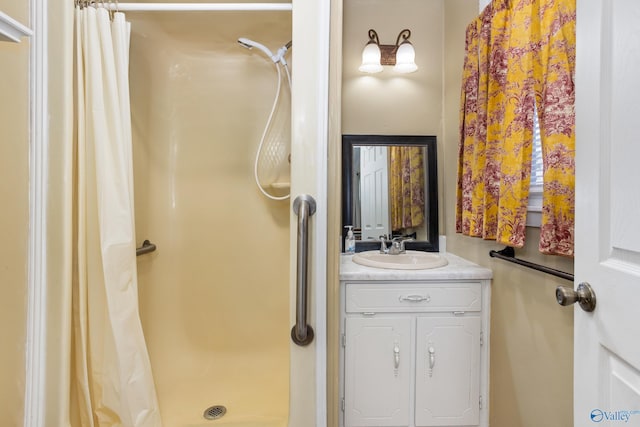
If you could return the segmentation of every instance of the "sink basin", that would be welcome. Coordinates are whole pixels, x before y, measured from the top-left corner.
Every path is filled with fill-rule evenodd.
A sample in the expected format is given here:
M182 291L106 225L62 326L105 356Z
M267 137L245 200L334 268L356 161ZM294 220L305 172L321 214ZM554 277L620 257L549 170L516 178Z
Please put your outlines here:
M357 253L352 258L353 262L362 265L377 268L391 269L410 270L428 269L435 268L447 265L448 261L444 257L438 253L417 251L407 250L406 253L395 255L382 254L378 251L369 251Z

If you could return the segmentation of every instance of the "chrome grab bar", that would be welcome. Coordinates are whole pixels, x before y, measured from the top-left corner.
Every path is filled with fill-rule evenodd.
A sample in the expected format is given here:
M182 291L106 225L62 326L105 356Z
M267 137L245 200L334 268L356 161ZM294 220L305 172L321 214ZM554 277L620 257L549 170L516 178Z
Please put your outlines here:
M291 331L292 340L298 345L305 346L312 342L314 337L313 329L307 323L307 292L308 284L307 280L308 242L308 218L314 214L316 210L316 204L314 199L309 195L300 195L293 201L293 211L298 217L297 242L297 261L296 284L296 323Z
M157 249L156 245L152 243L148 240L144 240L144 241L141 246L141 247L136 248L136 256L138 256L146 254L153 252Z

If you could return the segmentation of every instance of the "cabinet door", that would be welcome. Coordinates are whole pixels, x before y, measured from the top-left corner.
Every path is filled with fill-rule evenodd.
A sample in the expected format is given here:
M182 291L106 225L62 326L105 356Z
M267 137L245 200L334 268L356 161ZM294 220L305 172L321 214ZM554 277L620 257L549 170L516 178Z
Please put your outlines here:
M415 427L440 426L477 425L479 421L479 381L480 359L480 338L481 322L479 317L420 317L417 322L416 375L416 398Z
M345 374L345 427L368 426L409 426L409 405L411 346L411 318L346 318Z

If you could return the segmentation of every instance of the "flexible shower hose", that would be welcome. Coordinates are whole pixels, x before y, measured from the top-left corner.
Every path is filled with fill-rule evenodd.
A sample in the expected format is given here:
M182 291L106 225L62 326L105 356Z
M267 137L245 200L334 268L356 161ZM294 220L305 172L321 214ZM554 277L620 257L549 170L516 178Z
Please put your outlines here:
M287 77L289 88L291 88L291 76L286 62L283 56L281 56L279 61L273 61L277 71L277 81L278 81L276 93L273 104L264 129L262 135L258 148L254 164L254 176L256 184L263 195L272 200L285 200L290 197L290 193L283 196L275 196L271 194L262 186L258 177L258 168L260 156L273 119L274 114L277 107L280 96L282 75L279 64L282 63Z

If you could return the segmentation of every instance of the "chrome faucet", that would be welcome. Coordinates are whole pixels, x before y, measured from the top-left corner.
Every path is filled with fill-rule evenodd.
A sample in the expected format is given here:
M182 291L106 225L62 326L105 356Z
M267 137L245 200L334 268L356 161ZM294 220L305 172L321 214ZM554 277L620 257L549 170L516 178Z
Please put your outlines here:
M385 242L387 236L383 235L378 237L381 243L380 250L379 252L382 254L387 254L389 250L388 249Z
M409 238L397 237L392 239L391 245L389 249L388 250L388 254L391 255L396 255L405 253L406 251L404 244L405 242L409 241L413 241L413 238Z

